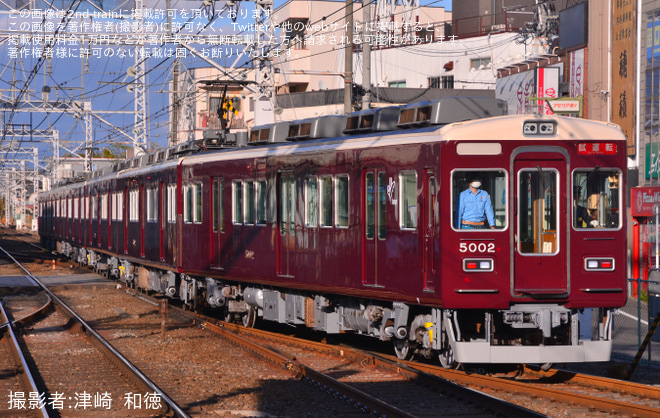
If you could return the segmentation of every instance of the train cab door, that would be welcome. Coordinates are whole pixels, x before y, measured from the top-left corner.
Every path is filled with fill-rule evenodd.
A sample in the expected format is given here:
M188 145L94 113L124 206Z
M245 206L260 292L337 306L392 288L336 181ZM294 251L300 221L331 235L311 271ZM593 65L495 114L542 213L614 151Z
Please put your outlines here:
M296 185L295 178L291 172L280 172L277 177L277 218L278 223L277 244L277 275L285 277L292 277L292 263L295 250L295 223Z
M535 152L517 155L514 165L515 169L514 191L516 196L515 209L516 216L514 229L515 241L513 279L514 294L531 297L565 297L568 291L567 234L566 212L567 204L567 164L563 154Z
M376 168L371 168L364 171L362 180L363 188L362 201L363 225L362 232L363 254L362 283L366 286L379 286L379 274L385 273L378 268L386 262L386 201L387 191L386 174L384 170Z
M424 206L423 264L422 266L423 270L424 292L434 292L434 284L433 280L436 273L436 265L435 246L439 239L439 232L437 229L437 195L435 173L431 170L426 170L423 194Z

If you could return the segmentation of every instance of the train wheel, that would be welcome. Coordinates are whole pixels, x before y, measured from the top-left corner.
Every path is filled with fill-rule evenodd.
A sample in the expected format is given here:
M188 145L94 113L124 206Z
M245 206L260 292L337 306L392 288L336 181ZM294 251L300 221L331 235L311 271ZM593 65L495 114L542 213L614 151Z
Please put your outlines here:
M443 341L442 348L439 353L439 361L443 368L448 369L452 369L457 367L459 364L455 361L452 347L449 343L447 335L443 331L442 337Z
M254 327L256 320L256 310L253 306L249 306L247 312L242 315L242 322L244 326L250 328Z
M413 355L413 351L410 347L410 342L407 338L405 339L394 339L394 350L398 359L402 360L408 360L412 359Z

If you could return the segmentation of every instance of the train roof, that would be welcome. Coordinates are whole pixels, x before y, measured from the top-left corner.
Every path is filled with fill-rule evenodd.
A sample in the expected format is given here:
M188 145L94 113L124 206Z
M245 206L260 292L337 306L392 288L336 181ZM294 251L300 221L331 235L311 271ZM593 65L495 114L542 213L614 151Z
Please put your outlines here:
M582 140L586 139L605 140L626 140L625 136L618 125L612 123L583 119L559 116L544 116L529 114L523 115L512 115L454 123L442 127L438 133L443 134L443 139L448 141L455 140L530 140L539 139L562 140ZM492 128L493 122L497 122L497 129ZM558 120L561 120L561 127L558 129ZM507 132L506 138L502 136L502 132Z
M75 186L70 182L62 188L77 187L82 183L90 184L113 177L120 178L128 175L132 176L150 172L155 164L161 168L181 164L194 164L215 160L219 161L240 158L254 158L347 149L371 148L424 142L532 140L536 139L557 140L595 139L600 140L626 140L617 124L574 118L526 114L501 116L506 110L504 102L490 98L472 98L450 97L428 102L415 103L408 105L365 110L347 115L329 116L254 127L249 139L246 132L225 134L214 131L204 135L204 139L186 143L116 163L111 169L95 172L75 181ZM508 133L504 138L502 132Z

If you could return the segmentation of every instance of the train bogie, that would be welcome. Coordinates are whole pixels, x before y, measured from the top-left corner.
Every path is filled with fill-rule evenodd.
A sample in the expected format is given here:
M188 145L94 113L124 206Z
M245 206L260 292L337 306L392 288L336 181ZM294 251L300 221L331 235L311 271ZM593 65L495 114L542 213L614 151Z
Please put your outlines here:
M398 357L436 356L448 367L460 362L509 363L514 362L607 361L611 347L611 310L625 303L625 227L624 204L625 140L618 127L569 118L514 116L413 129L440 117L435 103L402 108L404 130L379 131L381 124L369 125L369 112L342 120L358 135L314 140L311 121L292 124L292 141L266 141L264 145L235 148L142 160L106 174L42 194L40 232L45 241L58 242L63 253L138 288L165 294L195 308L208 307L222 312L226 319L253 326L257 318L332 333L353 332L392 342ZM256 130L265 139L273 126ZM480 106L492 114L497 104ZM373 121L386 120L391 108Z

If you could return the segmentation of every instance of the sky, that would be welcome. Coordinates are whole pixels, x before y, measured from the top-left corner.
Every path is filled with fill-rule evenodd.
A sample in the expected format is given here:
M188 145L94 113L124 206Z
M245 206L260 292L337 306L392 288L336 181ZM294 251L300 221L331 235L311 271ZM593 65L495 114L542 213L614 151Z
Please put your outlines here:
M135 65L134 48L111 46L112 38L116 33L131 34L130 21L100 17L100 10L85 2L78 7L77 12L98 13L96 18L83 17L66 20L59 16L47 15L49 5L38 0L36 5L41 8L43 14L22 15L15 13L0 13L0 95L7 101L11 96L10 89L21 89L22 99L37 102L41 99L43 86L51 88L49 102L66 103L88 101L97 117L92 118L94 146L100 149L119 143L129 145L134 125L134 94L128 91L133 80L127 72ZM146 61L147 111L149 117L148 138L153 146L166 146L169 127L169 82L172 78L172 56L178 51L152 38L146 46L152 56ZM222 9L224 2L214 2L211 7L200 7L200 1L171 0L172 20L181 25L181 34L191 35L202 34L222 36L236 32L231 27L231 21L226 12L209 24L208 16ZM84 142L84 126L81 120L69 114L57 113L2 112L3 124L27 124L36 130L58 129L63 145L62 155ZM145 6L153 11L144 20L156 33L166 20L167 0L145 0ZM236 56L227 56L228 50L223 47L197 44L212 61L229 68L236 62ZM80 44L72 41L71 34L97 32L96 45L90 47L90 56L86 61L79 58ZM40 138L12 137L13 144L19 143L24 148L38 147L42 156L53 153L52 143L29 142ZM48 34L70 35L54 45L51 60L39 59ZM205 67L209 64L181 49L183 68ZM255 22L252 16L253 3L243 1L237 21ZM95 0L106 11L123 4L123 0ZM451 8L451 0L421 0L420 4ZM22 157L6 153L7 142L11 139L4 136L4 161ZM64 10L72 2L63 0L55 1L55 6ZM25 36L26 32L35 32L35 27L44 33L34 39ZM274 0L275 9L283 4L285 0Z

